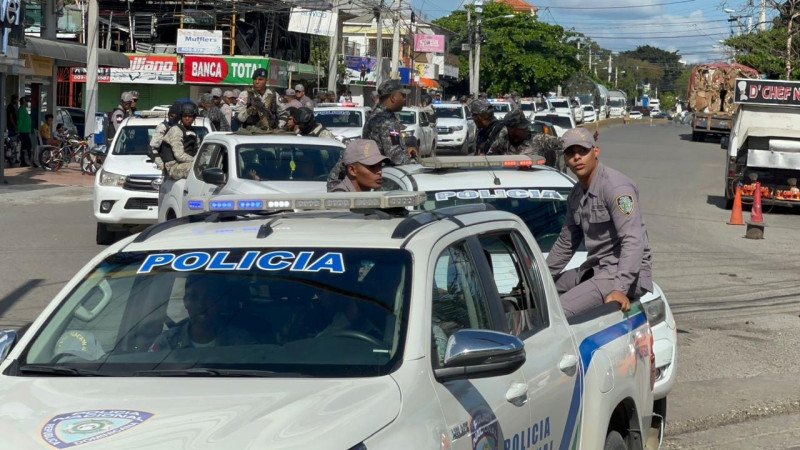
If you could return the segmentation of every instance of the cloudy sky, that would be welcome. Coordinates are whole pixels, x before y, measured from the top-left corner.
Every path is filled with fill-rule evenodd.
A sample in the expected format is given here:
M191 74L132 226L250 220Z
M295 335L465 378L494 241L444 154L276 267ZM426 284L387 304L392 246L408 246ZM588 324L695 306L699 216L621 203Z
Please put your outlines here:
M757 9L748 4L761 4L758 0L659 0L535 0L531 2L539 7L539 20L555 24L583 33L596 41L603 47L616 52L634 49L640 45L650 45L670 51L679 51L685 62L692 63L726 59L726 50L718 42L731 35L731 24L736 29L737 25L728 21L730 16L739 16L738 22L743 32L747 29L749 16L754 26L758 21ZM422 10L427 19L432 20L473 1L472 0L413 0L414 7ZM725 12L726 7L734 12Z

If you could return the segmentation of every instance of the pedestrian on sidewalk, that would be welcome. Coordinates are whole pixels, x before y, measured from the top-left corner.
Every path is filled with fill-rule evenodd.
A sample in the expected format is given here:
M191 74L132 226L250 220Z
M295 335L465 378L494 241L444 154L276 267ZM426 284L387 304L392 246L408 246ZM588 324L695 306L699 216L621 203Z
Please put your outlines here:
M17 123L21 146L21 167L29 166L33 166L33 156L32 151L33 149L31 140L32 126L31 117L28 108L30 100L30 96L24 96L17 111Z

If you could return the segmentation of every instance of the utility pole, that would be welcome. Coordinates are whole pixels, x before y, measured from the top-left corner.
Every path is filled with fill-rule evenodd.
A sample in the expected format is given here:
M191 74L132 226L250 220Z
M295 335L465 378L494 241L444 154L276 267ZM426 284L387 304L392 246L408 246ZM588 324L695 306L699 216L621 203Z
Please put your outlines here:
M761 0L760 4L759 23L759 30L762 32L766 31L766 0Z
M483 10L483 0L475 0L475 7L477 15L476 32L476 44L475 67L475 81L474 81L476 93L480 93L480 69L481 47L481 26Z
M618 86L618 84L619 66L615 67L615 76L614 85L616 89Z
M581 47L581 43L579 40L577 43L577 47L578 51L576 57L579 62L581 58L580 51Z
M394 79L399 79L400 35L400 23L401 17L400 13L402 0L398 0L397 7L394 18L394 29L392 51L391 78Z
M592 50L590 46L589 50L589 54L588 63L589 70L591 73L592 69Z
M99 11L98 0L88 0L87 29L87 69L85 113L85 123L84 138L97 131L96 120L95 116L97 111L98 95L98 60L97 56L98 52L99 30Z
M383 80L382 74L383 62L382 53L383 47L382 43L383 29L383 22L381 14L384 3L383 0L380 1L380 6L373 9L377 23L377 31L376 54L376 87L380 85Z
M333 6L332 11L335 16L336 24L333 35L330 37L328 53L328 75L327 90L330 91L336 92L336 82L338 74L338 61L339 47L338 43L342 34L342 26L343 22L340 17L339 12L339 0L333 0Z
M467 7L467 21L468 27L467 29L469 53L469 60L468 64L469 74L469 91L470 95L476 94L474 84L474 64L473 57L474 35L474 31L472 23L471 12L471 8Z
M609 54L608 61L608 77L607 81L609 85L611 81L612 63L612 56L613 55Z

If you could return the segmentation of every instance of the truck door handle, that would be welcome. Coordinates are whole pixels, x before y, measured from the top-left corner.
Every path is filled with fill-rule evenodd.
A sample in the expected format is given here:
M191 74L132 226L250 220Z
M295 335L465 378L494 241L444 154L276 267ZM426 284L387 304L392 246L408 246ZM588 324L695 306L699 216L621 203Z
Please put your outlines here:
M517 406L522 406L527 402L528 398L527 394L528 392L528 384L524 383L514 382L506 393L506 400L513 404Z
M574 374L576 368L579 361L577 355L567 354L562 357L562 358L559 364L559 369L566 374L570 375Z

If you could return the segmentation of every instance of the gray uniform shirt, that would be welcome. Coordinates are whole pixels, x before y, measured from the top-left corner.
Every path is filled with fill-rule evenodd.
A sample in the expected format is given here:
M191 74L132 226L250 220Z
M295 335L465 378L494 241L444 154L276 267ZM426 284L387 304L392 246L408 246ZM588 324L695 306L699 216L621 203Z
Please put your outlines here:
M587 259L581 266L581 270L593 268L595 277L614 279L614 289L626 293L638 281L638 285L648 291L653 292L651 273L651 254L648 239L639 204L639 190L630 179L618 171L599 164L588 191L577 183L568 197L568 209L565 223L557 240L547 258L548 269L555 276L565 267L583 239L588 251Z

